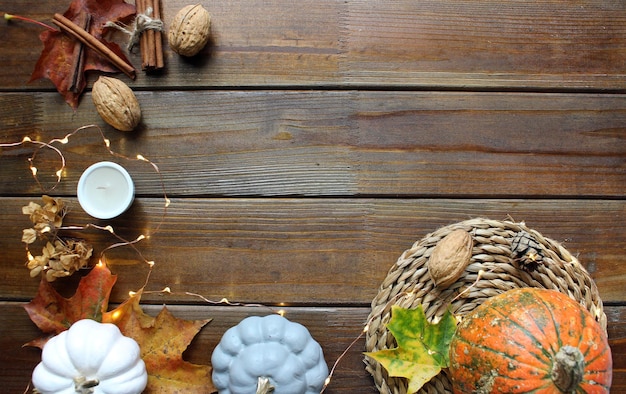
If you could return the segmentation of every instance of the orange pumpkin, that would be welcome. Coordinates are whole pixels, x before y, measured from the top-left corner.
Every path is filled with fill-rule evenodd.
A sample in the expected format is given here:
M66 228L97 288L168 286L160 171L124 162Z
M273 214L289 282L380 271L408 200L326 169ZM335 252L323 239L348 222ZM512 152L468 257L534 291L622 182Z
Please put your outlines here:
M509 291L489 299L463 318L451 343L449 371L455 393L595 393L609 393L612 377L612 357L605 332L586 309L566 295L554 290L524 288Z

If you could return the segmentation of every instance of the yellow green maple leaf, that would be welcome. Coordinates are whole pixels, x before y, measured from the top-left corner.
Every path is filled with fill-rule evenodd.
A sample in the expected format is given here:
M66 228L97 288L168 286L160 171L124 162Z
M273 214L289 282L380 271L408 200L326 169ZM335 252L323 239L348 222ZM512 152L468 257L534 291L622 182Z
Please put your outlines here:
M386 369L390 376L407 378L409 382L408 393L415 393L426 383L449 365L449 353L450 343L455 332L457 322L452 313L446 311L440 320L434 324L428 322L421 305L417 308L407 309L394 305L392 309L392 316L387 327L396 340L398 347L391 349L386 349L375 352L369 352L365 354L378 362Z
M155 318L144 313L139 303L142 292L138 292L123 303L117 308L103 315L103 322L110 322L116 324L124 335L133 338L139 344L141 351L141 357L145 362L148 375L148 385L144 393L157 394L174 394L206 392L214 391L211 376L212 370L210 366L193 364L183 360L182 354L201 328L211 320L185 320L174 317L165 306Z

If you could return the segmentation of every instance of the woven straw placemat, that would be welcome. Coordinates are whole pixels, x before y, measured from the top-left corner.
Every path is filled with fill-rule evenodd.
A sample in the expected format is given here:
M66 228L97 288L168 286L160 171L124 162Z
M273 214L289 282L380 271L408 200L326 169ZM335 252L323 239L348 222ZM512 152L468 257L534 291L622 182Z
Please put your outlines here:
M422 305L427 318L432 321L440 318L448 307L456 316L468 313L488 298L514 288L529 287L553 289L563 292L579 302L593 314L606 331L606 317L596 285L584 267L559 243L544 236L520 223L477 218L453 224L439 229L418 241L401 255L386 277L372 303L372 309L368 320L369 326L366 335L366 351L372 352L397 346L393 337L385 327L391 317L391 306L395 304L405 308L413 308ZM428 272L427 263L434 246L449 233L458 229L463 229L472 235L473 241L472 257L469 265L459 279L448 288L440 289L436 287ZM543 263L530 272L521 269L513 259L511 242L520 231L526 231L540 246ZM398 394L407 392L407 380L400 378L391 378L379 363L367 357L364 361L380 392ZM452 393L450 381L444 370L424 386L419 393Z

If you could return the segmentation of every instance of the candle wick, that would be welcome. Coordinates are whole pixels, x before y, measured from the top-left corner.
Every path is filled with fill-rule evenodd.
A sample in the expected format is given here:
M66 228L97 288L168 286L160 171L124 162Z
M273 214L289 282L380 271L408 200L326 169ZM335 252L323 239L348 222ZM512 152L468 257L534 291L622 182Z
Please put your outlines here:
M107 187L105 186L100 186L96 187L96 189L107 189Z

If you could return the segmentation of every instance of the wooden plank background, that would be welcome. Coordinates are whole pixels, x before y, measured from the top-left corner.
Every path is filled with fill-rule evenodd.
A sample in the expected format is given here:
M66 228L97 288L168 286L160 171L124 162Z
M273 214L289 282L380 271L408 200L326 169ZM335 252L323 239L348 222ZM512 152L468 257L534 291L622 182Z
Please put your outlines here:
M119 235L131 240L144 233L152 237L138 244L141 254L156 262L144 300L147 310L155 315L163 302L182 318L213 318L184 355L192 362L208 363L211 351L225 330L249 314L266 313L265 308L208 305L187 291L215 300L223 299L285 308L289 317L306 325L323 346L327 361L332 364L360 332L369 312L369 305L389 268L412 243L441 226L475 217L518 220L558 241L579 258L595 279L606 306L615 367L613 392L626 392L626 68L626 4L621 1L409 1L326 0L295 3L287 0L201 1L212 17L211 42L196 58L182 59L165 47L167 70L158 76L139 72L136 82L119 76L135 90L143 112L142 125L132 133L120 133L105 125L95 111L88 90L76 112L68 107L47 80L28 82L41 48L38 27L18 22L0 23L0 144L30 138L49 142L90 123L99 126L79 131L62 147L67 163L62 182L50 194L64 198L72 208L65 222L80 226L94 222L80 208L74 195L80 173L94 161L114 159L129 169L137 187L137 199L129 212L117 219L94 223L111 224ZM34 147L0 148L0 251L0 379L6 392L24 392L41 353L20 346L39 334L21 307L36 294L38 280L28 278L20 232L30 224L20 207L38 199L44 191L34 181L27 166ZM148 268L131 248L117 248L106 254L113 271L119 275L111 300L120 303L129 291L143 286ZM327 393L377 392L362 363L363 339L340 362ZM0 0L0 10L50 22L53 13L65 11L69 1ZM53 187L60 160L48 150L40 150L35 161L44 190ZM91 230L75 234L88 239L99 250L117 241L108 233ZM147 163L112 157L105 149L99 129L111 142L111 149L124 156L144 155L159 166L159 174ZM186 4L181 0L163 0L165 24ZM56 283L60 292L70 295L78 278ZM172 202L165 215L162 182ZM167 285L173 290L171 296L157 294ZM139 66L138 54L128 55Z

